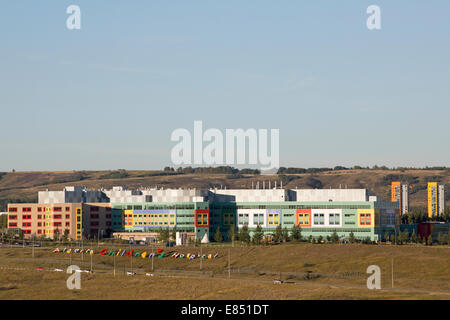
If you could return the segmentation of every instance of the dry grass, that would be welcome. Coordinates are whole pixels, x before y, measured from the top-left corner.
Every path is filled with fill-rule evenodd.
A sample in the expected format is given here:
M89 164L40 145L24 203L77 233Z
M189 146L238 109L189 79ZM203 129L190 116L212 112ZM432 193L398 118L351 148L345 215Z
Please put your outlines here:
M133 258L133 269L139 273L135 276L125 276L125 271L131 268L130 258L116 257L116 277L113 276L113 257L93 255L94 275L82 274L82 290L72 292L66 288L67 273L50 271L57 267L64 269L69 265L69 254L52 254L48 248L35 251L35 260L31 259L31 248L0 248L0 299L450 299L450 247L342 245L285 244L280 246L231 248L231 266L235 271L228 280L228 248L203 248L204 253L219 252L220 258L213 260L203 260L201 273L199 260L190 261L170 258L154 259L155 277L147 277L142 274L151 270L151 259ZM366 285L366 268L371 264L379 265L382 272L382 290L367 290ZM72 263L89 269L90 257L84 257L85 266L81 265L81 256L72 254ZM391 264L394 256L394 268L395 288L391 289ZM308 270L317 275L316 279L306 280L303 276ZM286 283L277 286L271 282L280 275ZM188 248L179 251L197 253L198 249ZM35 266L43 266L45 271L36 271Z

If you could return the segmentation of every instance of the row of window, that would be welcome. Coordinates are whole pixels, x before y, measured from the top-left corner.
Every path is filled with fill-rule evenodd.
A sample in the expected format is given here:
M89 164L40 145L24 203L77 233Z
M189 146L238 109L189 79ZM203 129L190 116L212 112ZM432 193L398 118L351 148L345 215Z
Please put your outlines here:
M53 212L62 212L62 207L56 207L50 208L52 207L38 207L37 210L39 212L51 212L53 208ZM32 208L30 207L22 207L22 212L32 212ZM8 211L11 212L18 212L18 208L16 207L10 207ZM70 211L70 207L65 207L65 211L68 212Z

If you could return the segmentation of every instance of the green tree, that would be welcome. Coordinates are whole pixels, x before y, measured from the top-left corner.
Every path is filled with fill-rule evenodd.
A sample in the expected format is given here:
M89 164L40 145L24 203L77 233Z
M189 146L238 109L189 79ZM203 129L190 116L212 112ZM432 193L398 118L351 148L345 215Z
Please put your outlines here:
M172 229L171 234L171 236L174 242L175 240L176 242L176 235L177 231L176 226Z
M338 243L339 241L339 237L336 231L334 231L331 236L330 239L332 243Z
M214 240L217 242L221 242L223 241L223 237L221 231L220 232L220 227L217 227L214 237Z
M228 232L228 241L230 241L230 242L236 239L236 228L234 224L233 223L230 227L229 231Z
M283 227L282 234L282 240L283 242L287 242L289 239L289 232L286 226L284 229Z
M389 241L389 233L387 230L384 235L384 239L386 243L387 242Z
M432 245L433 241L432 239L432 235L430 234L427 239L427 245Z
M276 227L275 234L274 233L273 238L274 242L281 242L283 237L282 229L281 225L279 225Z
M300 241L302 240L301 227L296 225L295 224L292 228L291 232L291 236L292 240L296 241Z
M390 237L390 241L393 246L396 242L396 235L395 234L391 234Z
M69 236L69 231L70 230L66 229L64 231L64 240L68 240Z
M167 228L160 228L158 232L158 241L163 242L168 242L170 236L169 229Z
M323 239L323 237L321 236L318 237L318 242L319 244L322 243Z
M312 243L313 239L313 238L311 234L308 238L308 242L311 243Z
M418 238L415 232L413 232L411 236L411 242L414 243L418 243Z
M349 242L351 243L355 243L355 239L356 240L353 232L350 232L349 237Z
M447 241L446 242L447 238L446 240L447 237L443 235L445 234L439 233L438 235L438 243L441 245L445 245Z
M248 227L249 226L245 225L239 230L239 240L245 243L249 244L250 242L250 236L249 232Z
M54 235L53 240L55 241L59 240L60 232L60 231L57 227L54 232Z
M254 233L253 234L252 240L253 244L258 245L260 244L262 239L263 239L263 234L262 227L258 224Z
M408 243L410 240L410 236L408 230L405 230L403 233L403 235L402 240L406 243Z

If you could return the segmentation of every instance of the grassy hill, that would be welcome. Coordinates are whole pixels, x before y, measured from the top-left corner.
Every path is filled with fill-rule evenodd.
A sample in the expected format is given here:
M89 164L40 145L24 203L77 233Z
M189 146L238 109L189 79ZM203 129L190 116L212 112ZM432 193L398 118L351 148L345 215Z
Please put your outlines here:
M5 204L9 201L37 201L37 192L44 190L61 190L65 186L85 186L89 188L108 188L119 185L126 185L131 188L144 187L185 188L201 188L224 187L228 189L235 188L251 188L258 180L261 188L264 180L267 188L270 180L272 188L276 180L278 187L282 180L284 188L309 188L313 187L330 188L367 188L389 202L390 197L390 182L398 180L409 182L410 186L410 203L411 207L420 206L426 206L426 189L428 181L437 181L444 184L450 184L450 170L422 170L418 169L404 170L383 170L351 169L349 170L333 170L315 173L276 175L230 174L195 173L193 174L172 172L135 170L127 171L123 170L109 171L61 171L43 172L39 171L27 172L0 173L0 210L5 210ZM450 199L450 192L446 192L446 201Z

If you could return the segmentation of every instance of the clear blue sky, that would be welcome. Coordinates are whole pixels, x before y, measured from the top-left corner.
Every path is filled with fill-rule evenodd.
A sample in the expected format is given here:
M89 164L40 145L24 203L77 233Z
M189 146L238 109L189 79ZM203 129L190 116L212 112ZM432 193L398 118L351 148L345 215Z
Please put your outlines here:
M193 120L203 120L205 128L280 128L280 161L282 166L311 167L343 165L433 166L450 164L449 131L450 101L450 0L421 1L417 0L279 1L252 0L202 1L108 1L76 0L20 1L1 1L0 10L0 171L20 170L157 169L170 164L171 132L177 128L193 129ZM366 27L366 9L371 3L381 6L382 30L370 32ZM66 29L66 7L74 3L81 7L82 29L76 32Z

